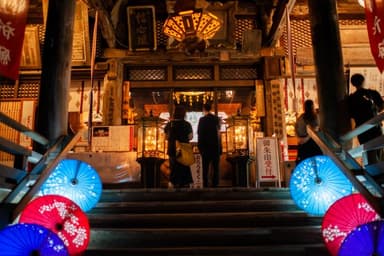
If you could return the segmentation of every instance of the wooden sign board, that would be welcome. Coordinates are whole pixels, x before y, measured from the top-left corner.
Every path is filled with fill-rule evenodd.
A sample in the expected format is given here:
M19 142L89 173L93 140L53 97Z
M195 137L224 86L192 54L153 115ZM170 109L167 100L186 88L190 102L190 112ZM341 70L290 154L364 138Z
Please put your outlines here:
M273 137L265 137L263 138L258 138L256 141L256 157L258 178L257 183L264 182L276 182L280 188L281 184L280 175L280 155L279 144L277 138Z
M129 46L129 51L145 51L156 50L157 46L156 35L156 28L155 11L153 6L131 6L127 7Z

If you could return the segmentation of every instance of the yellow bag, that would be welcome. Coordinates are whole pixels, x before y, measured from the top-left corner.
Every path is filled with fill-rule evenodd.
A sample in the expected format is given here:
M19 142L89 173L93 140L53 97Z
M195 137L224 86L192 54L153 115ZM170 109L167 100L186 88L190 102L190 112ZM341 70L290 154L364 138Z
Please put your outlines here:
M186 143L180 142L177 140L176 141L176 161L183 165L188 166L192 165L195 161L192 145L190 143Z

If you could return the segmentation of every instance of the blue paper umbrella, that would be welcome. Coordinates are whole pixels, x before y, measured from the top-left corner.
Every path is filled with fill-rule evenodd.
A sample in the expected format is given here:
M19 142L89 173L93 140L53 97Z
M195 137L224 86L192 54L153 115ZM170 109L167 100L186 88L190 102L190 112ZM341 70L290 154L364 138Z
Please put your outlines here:
M337 200L352 193L353 189L352 185L342 172L328 156L323 155L321 156L316 156L308 158L301 162L294 170L291 176L290 183L290 189L292 197L297 206L309 214L317 216L321 216L324 215L328 208Z
M0 231L0 255L5 256L32 256L36 255L41 256L66 256L68 253L63 241L53 232L42 226L35 224L14 224L7 227Z
M47 195L52 194L64 196L75 202L85 212L86 212L93 208L97 203L99 201L102 190L102 182L96 170L89 164L79 160L69 159L64 159L57 165L50 176L41 187L41 191L42 195Z
M380 256L384 256L384 221L382 220L371 222L361 225L356 228L346 237L341 245L338 256L373 256L371 255Z

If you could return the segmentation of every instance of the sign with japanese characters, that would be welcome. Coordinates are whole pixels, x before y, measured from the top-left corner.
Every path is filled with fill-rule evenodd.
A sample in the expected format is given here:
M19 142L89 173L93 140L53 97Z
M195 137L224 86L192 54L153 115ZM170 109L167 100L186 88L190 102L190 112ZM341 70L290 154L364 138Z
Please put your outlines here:
M18 78L19 68L23 43L29 0L4 0L0 2L0 75L15 80Z
M379 0L365 0L365 11L367 27L370 45L372 55L375 60L377 66L381 73L383 72L384 68L384 5L383 1Z
M257 163L258 181L259 182L271 181L280 182L280 160L279 145L276 137L265 137L263 138L257 138L256 143L256 153L257 155L256 159Z

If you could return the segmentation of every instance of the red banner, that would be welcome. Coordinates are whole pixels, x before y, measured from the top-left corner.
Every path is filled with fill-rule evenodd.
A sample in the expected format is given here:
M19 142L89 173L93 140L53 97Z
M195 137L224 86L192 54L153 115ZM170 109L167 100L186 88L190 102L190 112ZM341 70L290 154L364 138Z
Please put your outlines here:
M15 80L18 78L23 43L28 9L29 0L14 1L16 0L2 0L0 4L0 75Z
M382 0L365 0L365 11L367 27L369 37L371 52L375 60L377 66L381 73L383 72L384 68L384 8Z

